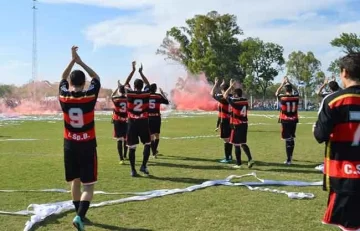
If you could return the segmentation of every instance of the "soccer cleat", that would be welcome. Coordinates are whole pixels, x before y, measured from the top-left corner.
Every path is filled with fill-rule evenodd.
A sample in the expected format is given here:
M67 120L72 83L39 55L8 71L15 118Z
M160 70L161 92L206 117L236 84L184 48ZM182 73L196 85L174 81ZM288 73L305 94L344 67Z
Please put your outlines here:
M119 163L120 165L124 165L125 164L124 160L120 160Z
M225 159L218 161L221 163L230 163L232 161L230 160L229 160L225 158Z
M135 171L131 171L131 176L134 177L138 177L139 176L137 172Z
M240 165L234 165L233 168L237 169L241 169L243 167Z
M247 165L248 163L248 168L252 168L255 163L253 160L252 160L248 161Z
M284 164L289 165L291 165L291 161L286 160L284 163Z
M149 175L150 174L147 168L148 167L142 166L141 165L140 172L141 172L145 174L145 175Z
M314 168L319 171L324 172L324 164L321 164L317 166Z
M84 226L83 221L82 221L80 216L75 216L75 218L73 220L73 226L79 231L85 231L85 230Z

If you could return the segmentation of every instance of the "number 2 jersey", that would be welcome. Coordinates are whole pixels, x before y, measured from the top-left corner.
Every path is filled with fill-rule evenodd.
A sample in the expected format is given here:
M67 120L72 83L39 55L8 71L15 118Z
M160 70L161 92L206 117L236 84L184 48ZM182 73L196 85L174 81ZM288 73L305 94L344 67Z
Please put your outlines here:
M298 93L287 95L289 94L279 94L278 98L280 102L280 109L279 122L282 123L298 123L298 113L299 97Z
M60 82L59 89L59 99L61 107L63 112L64 124L64 147L67 148L78 147L78 145L83 145L96 147L95 123L94 120L94 110L97 100L99 92L101 85L98 79L93 78L88 89L80 92L69 91L69 85L68 81L64 79Z
M337 193L355 194L360 195L360 86L353 86L327 96L322 102L319 112L318 118L314 130L314 136L319 143L326 142L324 169L324 182L323 186L325 190L335 191Z
M231 114L230 119L230 124L234 127L249 123L248 122L248 118L247 117L249 104L248 106L248 101L246 98L230 96L227 99L230 105Z
M168 105L169 103L169 101L160 94L158 93L152 93L154 94L150 94L149 99L149 107L148 111L149 113L149 117L160 117L161 115L160 110L161 104L165 104Z
M114 121L123 122L127 122L127 97L125 96L115 96L111 98L114 105L113 114L112 118Z
M149 115L148 108L149 110L149 101L150 95L149 86L145 86L144 91L134 91L128 88L126 88L127 105L128 119L129 120L148 119Z

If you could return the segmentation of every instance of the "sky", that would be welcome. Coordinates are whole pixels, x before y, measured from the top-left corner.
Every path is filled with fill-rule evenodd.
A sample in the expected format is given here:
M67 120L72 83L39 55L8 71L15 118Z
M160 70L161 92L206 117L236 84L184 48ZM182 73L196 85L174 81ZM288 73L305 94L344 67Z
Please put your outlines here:
M266 42L274 42L284 47L284 55L286 59L292 51L313 51L322 64L322 70L326 72L330 62L342 55L341 50L331 47L330 41L344 32L359 34L360 22L360 1L353 0L210 0L50 0L38 0L37 7L37 41L38 79L53 82L59 81L61 75L71 58L71 46L76 44L79 48L79 54L85 63L92 67L100 76L104 87L115 89L117 80L124 81L131 70L131 62L135 60L144 65L144 72L152 82L157 82L159 86L168 89L174 85L177 78L181 76L186 76L186 72L182 66L163 60L166 57L154 54L165 36L167 30L174 26L185 26L185 20L192 17L196 14L205 14L210 11L215 10L222 14L229 13L237 16L238 24L244 33L241 39L248 37L258 37ZM0 37L0 83L21 85L31 81L32 73L33 13L32 8L33 0L14 0L12 1L0 1L0 27L3 31ZM281 73L275 80L279 81L285 73Z

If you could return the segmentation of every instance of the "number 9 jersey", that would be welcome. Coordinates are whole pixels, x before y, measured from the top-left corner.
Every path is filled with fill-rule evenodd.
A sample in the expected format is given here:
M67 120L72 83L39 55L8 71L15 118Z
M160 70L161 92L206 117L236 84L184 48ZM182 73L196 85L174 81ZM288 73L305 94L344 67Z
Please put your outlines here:
M94 78L91 83L88 89L80 92L69 91L69 85L68 81L64 79L60 82L59 89L59 99L61 107L63 112L64 124L65 127L64 132L64 147L70 148L74 145L84 144L96 147L96 143L94 115L94 111L98 96L101 85L99 80Z

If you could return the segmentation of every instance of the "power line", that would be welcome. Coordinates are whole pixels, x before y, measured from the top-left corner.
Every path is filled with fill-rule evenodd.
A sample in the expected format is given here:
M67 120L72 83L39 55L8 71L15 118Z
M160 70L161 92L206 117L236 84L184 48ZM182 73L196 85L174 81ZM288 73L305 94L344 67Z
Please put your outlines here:
M32 6L33 14L33 38L32 57L32 82L34 82L37 80L38 76L37 56L37 16L37 9L38 9L36 4L37 2L37 0L33 0L33 8Z

